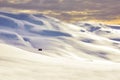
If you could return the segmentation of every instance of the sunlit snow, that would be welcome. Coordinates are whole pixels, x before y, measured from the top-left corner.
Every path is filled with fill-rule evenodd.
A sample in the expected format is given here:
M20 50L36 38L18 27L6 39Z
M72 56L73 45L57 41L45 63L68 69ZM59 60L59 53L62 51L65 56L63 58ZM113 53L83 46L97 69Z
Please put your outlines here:
M77 22L73 24L66 23L54 18L45 15L39 14L28 14L22 13L16 14L4 12L0 12L0 79L3 80L58 80L119 80L120 78L120 62L119 64L120 58L120 25L107 25L99 23L83 22ZM43 49L40 52L39 49Z

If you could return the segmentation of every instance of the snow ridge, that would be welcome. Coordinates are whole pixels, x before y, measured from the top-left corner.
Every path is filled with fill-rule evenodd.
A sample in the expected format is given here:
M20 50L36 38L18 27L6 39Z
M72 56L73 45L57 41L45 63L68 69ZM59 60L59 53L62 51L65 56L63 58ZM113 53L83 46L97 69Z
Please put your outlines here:
M16 14L5 12L0 12L0 42L3 43L9 44L23 49L26 50L41 54L42 53L38 51L39 47L43 49L42 54L45 55L54 57L55 56L63 57L73 59L81 60L85 59L92 60L101 60L116 61L120 61L120 35L120 25L107 25L98 23L82 22L78 22L74 24L72 24L66 23L54 18L41 14L28 14L22 13Z

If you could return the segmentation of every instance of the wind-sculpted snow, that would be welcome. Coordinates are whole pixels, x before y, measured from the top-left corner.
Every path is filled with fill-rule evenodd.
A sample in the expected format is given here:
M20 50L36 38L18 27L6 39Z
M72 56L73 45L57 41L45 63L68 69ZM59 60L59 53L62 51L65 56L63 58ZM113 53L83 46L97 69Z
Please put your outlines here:
M10 19L5 17L0 16L0 24L2 27L15 28L17 27L17 23Z
M83 22L79 22L74 24L70 24L63 22L59 20L45 15L39 14L30 14L20 13L16 14L14 13L0 12L0 42L3 43L10 44L23 49L44 55L49 56L59 56L74 59L80 60L78 59L99 60L103 60L120 61L120 40L119 42L120 36L119 25L107 25L96 23ZM44 50L41 52L37 49L41 48Z
M108 26L113 29L120 30L120 25L111 25L113 26Z
M71 35L70 34L57 31L47 30L43 30L41 31L37 31L39 32L35 31L33 33L41 34L39 35L45 36L49 36L47 37L52 36L60 36L71 37Z
M22 14L24 13L16 14L4 12L0 12L0 80L119 80L120 78L120 62L119 64L120 58L120 32L119 25L107 25L96 23L83 22L79 22L74 24L69 24L48 16L40 14Z

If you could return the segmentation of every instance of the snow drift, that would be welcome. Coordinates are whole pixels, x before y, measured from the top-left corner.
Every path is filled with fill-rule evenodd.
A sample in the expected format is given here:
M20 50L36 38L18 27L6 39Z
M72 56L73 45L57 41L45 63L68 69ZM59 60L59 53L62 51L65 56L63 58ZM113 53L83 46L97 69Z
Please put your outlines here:
M65 23L59 20L45 15L39 14L28 14L22 13L16 14L4 12L0 12L0 42L10 44L23 49L37 53L41 53L40 54L42 53L37 50L40 48L44 49L43 50L42 54L44 55L51 56L58 56L75 59L88 59L92 60L97 59L116 61L120 61L120 37L120 33L119 29L120 25L106 25L98 23L79 22L74 24L71 24Z
M24 14L22 13L16 14L4 12L0 12L0 79L5 80L41 80L39 79L46 80L119 80L120 78L120 62L119 64L120 58L120 25L106 25L98 23L80 22L78 22L74 24L69 24L48 16L40 14ZM43 51L38 51L39 47L43 49Z

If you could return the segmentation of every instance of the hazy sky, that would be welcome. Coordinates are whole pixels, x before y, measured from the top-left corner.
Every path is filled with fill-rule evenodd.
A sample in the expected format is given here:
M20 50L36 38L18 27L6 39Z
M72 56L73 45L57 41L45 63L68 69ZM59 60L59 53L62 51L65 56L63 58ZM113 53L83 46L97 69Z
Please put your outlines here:
M0 0L0 9L5 8L7 10L8 8L15 9L20 10L18 9L31 10L45 10L60 11L58 12L63 11L74 11L83 12L87 11L89 14L82 15L78 15L78 14L76 15L80 17L84 17L86 16L88 20L90 18L91 20L91 17L95 19L105 20L109 20L118 19L120 18L120 0Z

